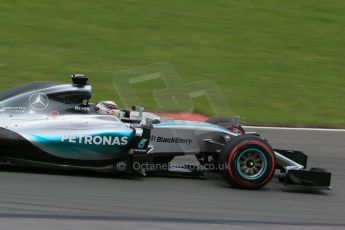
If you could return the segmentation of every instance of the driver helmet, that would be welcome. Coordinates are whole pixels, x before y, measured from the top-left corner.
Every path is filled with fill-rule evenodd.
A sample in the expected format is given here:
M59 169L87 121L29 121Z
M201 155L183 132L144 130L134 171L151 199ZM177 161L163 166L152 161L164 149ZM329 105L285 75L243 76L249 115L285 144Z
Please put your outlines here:
M97 113L107 115L111 115L118 116L120 111L119 107L118 106L115 102L111 101L101 101L96 105L95 109Z

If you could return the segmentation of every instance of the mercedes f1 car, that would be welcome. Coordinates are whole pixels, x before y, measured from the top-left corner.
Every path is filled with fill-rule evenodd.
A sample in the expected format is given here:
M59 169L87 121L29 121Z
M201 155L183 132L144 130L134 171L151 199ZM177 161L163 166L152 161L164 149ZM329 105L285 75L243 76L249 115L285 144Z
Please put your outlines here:
M206 170L211 168L220 173L229 184L235 187L247 189L259 189L268 183L276 172L280 171L280 181L286 185L319 189L330 189L331 173L322 169L306 169L307 157L303 152L273 149L266 139L255 133L246 133L240 125L239 118L227 119L212 119L207 122L186 121L163 117L145 111L140 107L134 107L130 110L122 110L119 116L103 115L97 114L94 105L89 102L92 95L92 89L88 82L88 78L82 75L72 75L73 84L48 83L42 82L26 84L0 93L0 164L63 169L91 170L105 172L128 172L143 175L160 171L185 174L200 175L201 169ZM144 167L148 165L155 166L169 163L174 157L182 155L195 155L203 168L188 165L178 166L169 164L167 168Z

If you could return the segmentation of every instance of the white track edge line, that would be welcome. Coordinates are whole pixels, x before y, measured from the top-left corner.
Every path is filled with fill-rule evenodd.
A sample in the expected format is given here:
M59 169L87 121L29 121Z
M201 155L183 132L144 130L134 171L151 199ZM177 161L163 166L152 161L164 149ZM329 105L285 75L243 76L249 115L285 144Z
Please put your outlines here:
M335 129L317 128L301 128L283 127L270 127L252 126L243 126L243 128L258 129L276 130L283 130L306 131L319 131L336 132L345 132L345 129Z

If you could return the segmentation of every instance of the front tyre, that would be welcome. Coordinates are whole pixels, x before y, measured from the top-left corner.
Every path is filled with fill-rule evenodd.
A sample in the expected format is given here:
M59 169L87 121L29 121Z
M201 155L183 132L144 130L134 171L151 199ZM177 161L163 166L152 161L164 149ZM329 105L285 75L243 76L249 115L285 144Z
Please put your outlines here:
M275 169L275 164L276 160L274 151L270 145L266 141L259 137L250 135L242 135L235 138L225 145L220 157L221 166L220 167L222 175L229 184L235 187L245 189L259 189L268 183L274 175Z

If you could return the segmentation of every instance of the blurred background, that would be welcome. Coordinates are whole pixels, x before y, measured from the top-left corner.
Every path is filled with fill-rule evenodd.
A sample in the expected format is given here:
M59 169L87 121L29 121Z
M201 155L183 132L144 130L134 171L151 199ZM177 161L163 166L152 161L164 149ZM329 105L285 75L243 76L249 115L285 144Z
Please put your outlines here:
M174 65L185 84L207 79L215 81L221 88L234 113L241 115L247 124L331 127L345 127L345 1L341 0L288 0L218 0L214 1L186 0L163 1L159 0L121 0L117 1L103 0L92 1L86 0L0 0L0 90L33 81L50 81L69 82L69 74L80 72L89 76L94 89L94 100L112 99L122 103L112 84L112 78L117 72L159 62L166 62ZM164 82L156 81L138 89L138 93L143 99L143 104L149 109L156 106L151 94L152 90L164 87ZM206 99L199 98L195 103L195 111L212 116Z

